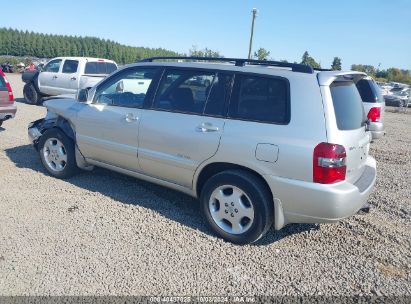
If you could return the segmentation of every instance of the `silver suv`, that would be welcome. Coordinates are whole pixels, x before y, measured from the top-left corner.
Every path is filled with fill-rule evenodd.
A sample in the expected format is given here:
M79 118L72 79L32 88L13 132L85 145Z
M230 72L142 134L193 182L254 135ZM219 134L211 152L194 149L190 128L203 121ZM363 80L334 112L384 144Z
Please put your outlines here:
M371 77L367 76L356 83L356 85L362 99L365 112L369 121L368 124L368 128L372 135L372 139L378 139L382 137L385 133L384 126L385 106L385 102L383 97L378 86L375 82Z
M59 178L68 178L77 172L78 168L90 170L96 165L181 191L200 199L202 210L209 225L217 235L232 242L241 244L254 242L264 235L273 224L277 231L289 223L308 223L335 222L354 214L365 204L376 180L376 161L368 154L371 135L366 130L366 120L360 96L355 83L367 75L357 72L315 71L309 66L276 62L239 59L209 59L191 58L191 62L181 62L183 58L177 58L180 62L165 61L165 57L148 59L125 67L106 78L89 91L80 91L78 100L66 99L52 100L45 102L48 112L46 118L30 123L28 131L30 139L39 152L42 163L50 174Z

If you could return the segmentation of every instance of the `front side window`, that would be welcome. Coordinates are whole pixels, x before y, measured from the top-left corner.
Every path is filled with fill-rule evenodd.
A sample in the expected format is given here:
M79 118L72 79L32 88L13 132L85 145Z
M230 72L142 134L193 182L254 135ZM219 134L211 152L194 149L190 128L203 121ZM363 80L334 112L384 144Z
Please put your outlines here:
M50 61L44 68L43 71L45 72L49 72L58 73L59 71L62 60L60 59Z
M238 119L261 122L280 124L287 124L290 119L289 94L288 83L285 79L279 78L265 77L241 74L236 76L232 99L230 107L229 117Z
M160 86L157 92L153 108L162 110L179 112L197 114L202 114L213 82L216 74L213 72L193 70L169 70L164 73L161 81Z
M65 60L62 71L62 73L73 74L71 73L76 73L78 68L78 63L80 63L76 60Z
M94 99L94 103L102 104L125 107L141 108L146 100L150 86L158 71L158 68L139 68L133 69L126 70L115 75L98 87Z

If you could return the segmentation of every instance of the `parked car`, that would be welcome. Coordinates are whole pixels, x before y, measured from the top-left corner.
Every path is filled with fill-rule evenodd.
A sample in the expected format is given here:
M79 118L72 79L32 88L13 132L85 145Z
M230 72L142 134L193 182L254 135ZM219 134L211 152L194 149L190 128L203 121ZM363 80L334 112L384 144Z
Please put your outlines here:
M13 73L14 71L14 67L12 63L9 62L5 62L1 64L1 71L5 73Z
M386 105L390 106L399 107L406 107L408 104L409 99L410 91L409 89L403 89L399 91L397 91L396 92L390 95L385 95L384 97Z
M117 65L114 61L103 59L80 57L59 57L51 60L43 67L37 71L25 71L22 75L22 79L26 84L24 87L23 92L26 102L33 104L40 104L42 97L68 94L74 97L80 89L90 88L102 79L117 69Z
M217 235L229 241L241 244L255 242L267 232L273 223L277 230L290 223L309 223L336 222L355 213L365 205L376 181L376 161L369 155L370 133L366 131L362 100L354 83L367 76L360 72L325 71L317 72L307 65L242 59L216 59L234 64L182 62L156 62L164 58L149 59L128 66L112 74L90 90L80 90L79 100L69 99L45 101L48 112L45 118L32 122L28 128L28 134L47 172L56 178L70 178L79 168L90 170L96 165L181 191L199 199L207 222ZM190 85L192 77L212 79L210 87ZM132 91L123 89L122 83L127 82Z
M383 120L384 122L385 102L383 96L382 96L379 88L375 82L371 77L366 77L355 83L362 99L365 112L369 121L369 131L371 131L372 137L374 139L381 138L385 134L384 125Z
M3 122L14 117L16 113L17 109L14 100L12 89L10 84L7 80L5 75L1 70L0 73L0 127L3 123Z

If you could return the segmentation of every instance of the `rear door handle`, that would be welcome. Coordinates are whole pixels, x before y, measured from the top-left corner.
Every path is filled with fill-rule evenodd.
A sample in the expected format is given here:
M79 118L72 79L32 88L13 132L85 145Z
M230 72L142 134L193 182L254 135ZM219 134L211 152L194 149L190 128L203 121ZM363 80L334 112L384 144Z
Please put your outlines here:
M58 77L54 75L53 78L53 79L57 79Z
M215 126L214 127L211 123L205 122L196 127L196 131L205 133L208 132L215 132L219 130L219 128Z
M127 113L125 117L125 120L128 122L133 122L138 120L138 117L133 115L132 113Z
M76 80L76 77L72 77L71 80Z

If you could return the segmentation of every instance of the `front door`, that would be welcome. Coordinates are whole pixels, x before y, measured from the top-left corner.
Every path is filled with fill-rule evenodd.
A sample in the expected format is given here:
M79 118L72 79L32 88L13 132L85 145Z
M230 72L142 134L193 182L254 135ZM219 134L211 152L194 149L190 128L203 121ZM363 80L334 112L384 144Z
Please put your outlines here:
M41 93L51 95L57 95L61 92L57 89L57 85L56 83L59 76L59 73L61 65L62 59L54 59L47 63L43 69L39 74L38 79L38 83Z
M213 156L217 151L225 123L224 114L227 98L231 87L232 75L224 73L216 73L203 70L187 70L169 69L164 73L152 107L143 111L140 127L139 146L139 160L141 167L145 174L165 180L190 188L192 187L192 182L195 171L201 163Z
M141 118L141 109L146 99L150 97L150 89L157 71L157 68L130 68L122 71L102 82L97 89L92 102L79 111L76 124L76 136L78 146L82 154L87 158L125 169L135 171L140 171L137 156L139 129Z

